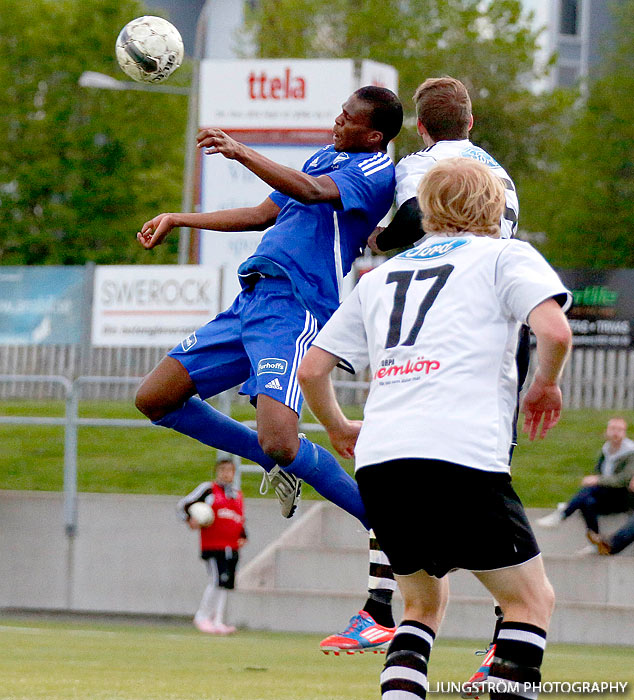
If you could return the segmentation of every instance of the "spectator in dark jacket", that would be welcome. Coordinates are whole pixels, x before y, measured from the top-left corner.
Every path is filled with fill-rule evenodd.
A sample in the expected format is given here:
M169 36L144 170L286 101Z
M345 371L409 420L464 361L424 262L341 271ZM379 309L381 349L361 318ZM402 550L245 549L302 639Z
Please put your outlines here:
M626 437L627 422L622 417L614 417L608 421L606 432L607 440L604 445L595 468L595 474L582 477L582 487L568 503L560 503L554 512L538 520L537 525L546 528L554 528L579 509L584 519L589 539L599 535L598 515L625 512L634 508L634 492L629 488L634 476L634 442Z

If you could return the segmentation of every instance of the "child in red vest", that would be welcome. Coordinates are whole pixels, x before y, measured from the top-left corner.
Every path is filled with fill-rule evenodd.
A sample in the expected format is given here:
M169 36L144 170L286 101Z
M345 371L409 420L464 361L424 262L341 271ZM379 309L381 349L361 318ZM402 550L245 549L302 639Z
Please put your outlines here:
M194 624L201 632L224 635L234 633L237 628L224 624L223 620L227 597L227 591L234 589L236 568L239 556L238 551L244 544L247 538L244 526L243 501L243 493L234 487L235 465L232 460L224 459L217 462L215 481L202 483L189 494L179 501L178 508L180 516L193 529L200 529L200 545L201 557L206 563L209 580L198 609L194 618ZM202 527L189 515L189 509L194 502L204 502L211 506L215 517L210 526Z

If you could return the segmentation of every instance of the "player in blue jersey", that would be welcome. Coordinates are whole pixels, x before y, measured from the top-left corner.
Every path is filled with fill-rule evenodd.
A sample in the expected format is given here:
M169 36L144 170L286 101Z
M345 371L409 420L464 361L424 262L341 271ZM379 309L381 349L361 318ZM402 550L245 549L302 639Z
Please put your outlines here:
M505 192L505 206L500 222L501 238L511 238L516 234L519 211L519 205L515 186L511 178L492 156L468 140L473 123L471 100L465 85L455 78L445 76L438 78L427 78L416 90L413 99L416 107L417 130L426 148L400 160L396 167L396 214L385 230L378 228L370 237L368 244L372 250L379 253L413 244L423 236L422 219L416 192L420 180L435 164L447 158L464 157L472 158L487 165L503 183ZM392 598L396 585L390 562L371 531L369 537L369 562L368 597L362 609L353 615L344 631L330 635L320 642L320 648L326 653L384 652L396 631L396 626L392 611ZM524 330L518 358L518 368L521 386L528 369L528 329ZM472 679L479 680L487 671L492 655L487 653L480 669ZM502 611L497 605L495 609L499 625L501 621ZM497 630L493 638L493 645L497 636Z
M402 107L396 95L385 88L370 86L359 89L345 102L333 128L333 143L311 156L300 171L273 162L218 129L203 129L198 136L198 148L238 161L276 190L258 206L207 213L161 214L145 223L136 237L147 250L161 243L173 228L182 226L222 231L267 230L255 252L238 269L242 290L231 307L177 345L144 380L136 395L136 407L157 425L166 426L218 449L241 456L262 465L280 500L284 517L291 517L296 507L302 478L321 494L365 522L365 513L356 484L329 452L298 435L298 419L302 401L296 374L301 360L318 331L341 302L342 280L363 248L370 234L392 205L395 185L394 167L386 152L389 141L397 135L402 124ZM203 400L238 385L256 403L257 432L226 416Z

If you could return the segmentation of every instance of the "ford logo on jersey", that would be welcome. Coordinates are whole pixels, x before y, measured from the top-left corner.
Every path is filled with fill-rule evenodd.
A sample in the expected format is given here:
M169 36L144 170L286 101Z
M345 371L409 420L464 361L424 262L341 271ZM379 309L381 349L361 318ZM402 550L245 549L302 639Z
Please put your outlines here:
M410 259L415 259L419 260L436 258L447 254L470 242L470 239L462 239L461 238L441 243L426 244L409 250L396 256L397 258Z
M474 159L490 167L500 167L498 163L487 153L481 149L477 147L471 147L461 152L460 156Z
M268 373L278 374L282 375L286 373L288 364L286 360L277 358L267 358L259 360L257 368L257 375Z

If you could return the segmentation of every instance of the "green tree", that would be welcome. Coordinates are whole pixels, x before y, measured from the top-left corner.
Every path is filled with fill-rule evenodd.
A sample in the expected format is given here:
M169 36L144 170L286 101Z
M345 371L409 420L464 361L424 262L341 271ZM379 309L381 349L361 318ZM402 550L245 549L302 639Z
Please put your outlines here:
M79 88L78 77L88 69L125 79L114 59L114 42L123 24L144 13L143 5L135 0L3 0L0 16L0 48L5 66L0 94L0 250L0 264L76 264L91 260L100 263L149 262L134 237L141 224L159 211L179 208L187 101L180 96L139 92L117 92ZM174 262L177 242L174 238L152 258L152 262ZM188 78L187 71L182 69L172 82Z
M543 251L553 263L562 267L612 268L621 267L634 267L634 248L632 241L634 222L634 124L630 102L634 93L634 0L628 0L615 9L615 37L597 79L589 84L587 97L578 108L568 136L554 155L557 167L538 183L527 189L527 198L533 212L532 229L546 232L547 238Z
M421 147L414 126L412 96L418 84L427 77L449 74L465 82L472 96L475 124L472 135L474 141L492 153L512 175L531 171L542 158L542 143L549 138L567 103L560 92L536 94L530 88L549 67L534 65L539 32L533 30L530 16L523 12L520 0L501 0L485 3L478 0L363 0L261 0L248 18L248 25L253 42L261 57L344 57L375 60L393 65L399 72L399 88L409 120L396 143L399 157Z

